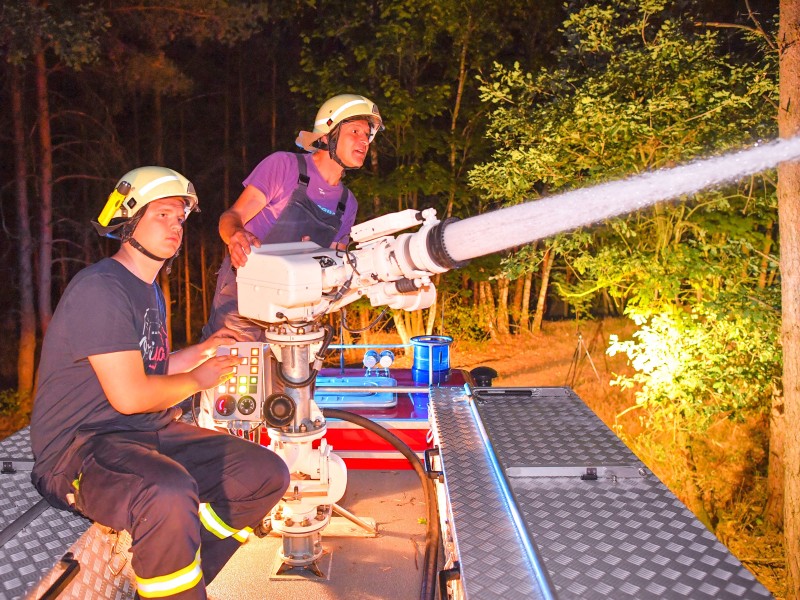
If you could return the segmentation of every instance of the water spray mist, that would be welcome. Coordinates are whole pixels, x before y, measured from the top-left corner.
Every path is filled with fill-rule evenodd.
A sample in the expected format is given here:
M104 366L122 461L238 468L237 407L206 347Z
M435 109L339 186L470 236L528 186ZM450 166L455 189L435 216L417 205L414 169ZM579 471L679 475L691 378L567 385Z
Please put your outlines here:
M671 168L650 172L622 180L610 182L587 188L579 189L483 214L449 224L444 231L443 240L448 253L456 262L486 255L643 209L657 203L687 195L772 168L783 162L800 158L800 136L791 139L779 140L744 150Z

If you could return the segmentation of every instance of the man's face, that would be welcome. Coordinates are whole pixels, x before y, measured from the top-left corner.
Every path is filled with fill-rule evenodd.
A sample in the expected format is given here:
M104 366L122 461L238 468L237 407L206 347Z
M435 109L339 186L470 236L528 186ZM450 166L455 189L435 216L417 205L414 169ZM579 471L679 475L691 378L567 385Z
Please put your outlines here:
M183 224L185 220L185 201L179 197L169 197L150 202L141 220L135 229L134 236L139 243L157 256L172 257L178 250L182 241L183 231Z
M369 145L371 130L369 122L365 119L360 119L345 122L340 125L339 135L336 147L336 153L340 159L349 167L354 168L360 168L365 161Z

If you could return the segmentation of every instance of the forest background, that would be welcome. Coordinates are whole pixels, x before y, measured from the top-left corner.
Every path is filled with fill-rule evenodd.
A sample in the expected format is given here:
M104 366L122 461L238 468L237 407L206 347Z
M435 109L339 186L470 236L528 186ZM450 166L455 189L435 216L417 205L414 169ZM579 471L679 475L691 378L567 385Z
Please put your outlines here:
M238 195L243 177L272 150L293 150L297 131L310 128L318 105L334 93L359 92L376 101L387 125L371 148L367 166L345 178L359 200L358 222L406 208L435 207L441 217L466 217L497 208L774 139L779 134L779 65L782 47L778 0L601 0L597 2L444 0L276 0L269 2L164 0L87 2L12 0L0 6L0 43L2 83L0 190L3 236L0 242L0 334L5 340L0 367L0 410L12 429L27 422L40 343L60 294L76 271L113 251L115 243L97 237L91 226L120 175L144 163L168 166L188 175L198 191L202 212L189 220L181 256L160 283L168 300L170 336L175 347L195 341L206 317L224 247L216 234L217 217ZM780 534L784 525L782 459L783 373L778 178L774 171L584 230L574 231L483 259L437 278L438 302L431 310L395 314L380 326L407 341L414 334L445 332L465 345L498 338L522 344L538 333L544 320L571 319L581 322L614 317L621 333L602 340L608 354L627 357L629 366L612 380L630 402L607 420L720 539L766 540L763 553L748 564L777 596L797 597L791 563L786 580ZM367 325L381 310L357 303L347 311L352 326ZM370 341L367 333L341 341Z

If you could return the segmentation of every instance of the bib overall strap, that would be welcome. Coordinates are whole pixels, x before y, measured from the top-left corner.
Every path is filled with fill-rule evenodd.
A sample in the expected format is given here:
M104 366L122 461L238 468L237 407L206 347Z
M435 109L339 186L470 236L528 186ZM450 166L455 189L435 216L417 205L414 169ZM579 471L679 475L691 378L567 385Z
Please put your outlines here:
M310 180L310 178L307 173L307 167L305 157L303 154L295 154L297 160L299 173L298 176L298 188L302 185L303 194L308 198L307 190ZM345 211L349 191L346 186L342 185L342 191L336 210L336 215L341 218Z
M307 173L307 169L305 157L303 154L295 154L297 160L299 173L298 178L298 186L303 186L304 189L307 189L310 179Z

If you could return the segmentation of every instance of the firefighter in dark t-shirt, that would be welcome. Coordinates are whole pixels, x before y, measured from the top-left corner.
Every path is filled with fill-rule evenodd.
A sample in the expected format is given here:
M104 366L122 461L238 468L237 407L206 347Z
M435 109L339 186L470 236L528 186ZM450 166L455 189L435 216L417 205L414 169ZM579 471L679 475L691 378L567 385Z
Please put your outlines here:
M239 338L232 330L222 329L201 343L170 354L166 333L164 297L155 279L165 262L169 265L180 249L185 218L198 207L194 186L180 173L161 167L141 167L124 175L95 224L100 234L121 239L120 251L77 273L64 292L45 336L31 423L31 439L36 460L31 479L42 495L54 506L70 509L113 529L130 532L138 598L206 598L205 588L255 527L259 525L289 486L286 464L270 450L237 437L196 427L180 421L179 401L230 378L238 358L216 354L216 349Z

